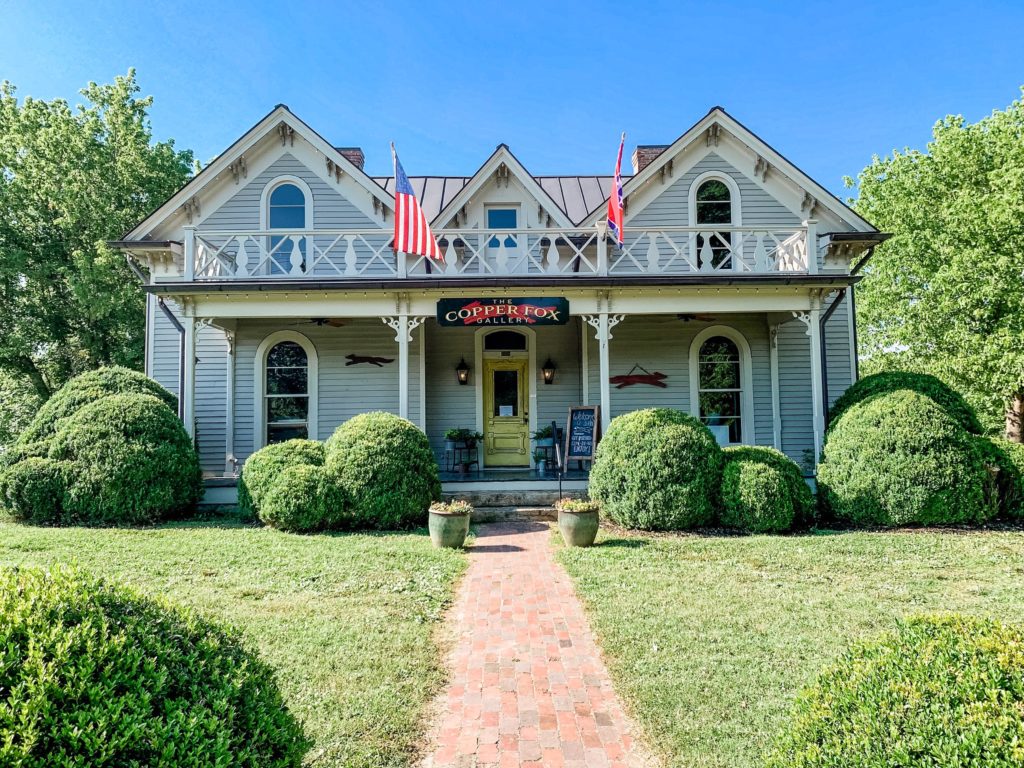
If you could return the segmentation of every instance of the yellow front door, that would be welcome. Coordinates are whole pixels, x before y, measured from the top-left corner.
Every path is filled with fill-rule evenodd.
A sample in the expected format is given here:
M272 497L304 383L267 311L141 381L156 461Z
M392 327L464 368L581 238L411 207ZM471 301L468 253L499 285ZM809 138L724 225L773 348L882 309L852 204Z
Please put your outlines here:
M528 362L523 359L484 359L483 397L484 407L484 462L486 466L499 466L512 467L529 466L529 416L527 408L528 400Z

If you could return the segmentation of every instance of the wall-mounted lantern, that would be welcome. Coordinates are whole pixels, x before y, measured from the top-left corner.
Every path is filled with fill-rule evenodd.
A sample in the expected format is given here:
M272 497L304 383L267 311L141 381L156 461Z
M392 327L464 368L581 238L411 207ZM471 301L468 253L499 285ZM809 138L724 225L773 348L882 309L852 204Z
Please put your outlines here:
M549 356L542 367L542 374L545 385L549 385L553 383L556 369L555 363L554 363Z
M470 369L464 358L460 358L460 361L456 369L457 380L460 385L466 385L469 380L469 375Z

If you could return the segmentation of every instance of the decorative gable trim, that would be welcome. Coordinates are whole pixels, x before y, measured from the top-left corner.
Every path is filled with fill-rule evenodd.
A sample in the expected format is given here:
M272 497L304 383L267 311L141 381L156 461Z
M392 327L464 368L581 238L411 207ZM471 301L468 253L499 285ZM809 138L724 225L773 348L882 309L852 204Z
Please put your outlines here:
M573 228L574 224L544 189L519 161L505 144L500 144L465 185L439 213L431 223L435 226L443 225L457 216L465 220L465 209L470 201L493 177L498 185L507 187L512 176L529 192L543 209L548 221L555 227Z
M394 210L394 198L363 171L293 113L284 105L278 105L153 212L123 236L122 240L140 240L181 210L191 221L200 218L198 194L228 173L236 184L248 176L249 162L247 155L267 136L277 134L283 146L294 146L296 134L331 162L339 172L326 174L334 175L339 184L343 175L347 175L372 197L375 210L384 209Z
M875 227L789 161L751 131L720 107L713 107L706 116L697 122L641 171L624 183L623 190L624 198L636 194L653 180L664 182L672 176L673 162L681 152L702 139L705 147L712 151L720 150L726 133L730 134L753 153L754 161L749 171L750 177L763 186L770 176L785 177L796 192L796 202L803 201L800 206L807 217L812 216L817 208L825 208L834 216L859 231L871 232L878 231ZM608 203L606 199L585 217L584 222L600 214ZM795 209L797 202L788 206Z

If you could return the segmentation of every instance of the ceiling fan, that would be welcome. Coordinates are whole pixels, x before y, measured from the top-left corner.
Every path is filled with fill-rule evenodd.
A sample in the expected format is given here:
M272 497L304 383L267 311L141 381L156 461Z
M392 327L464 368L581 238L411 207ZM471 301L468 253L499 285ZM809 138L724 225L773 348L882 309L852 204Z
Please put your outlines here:
M684 322L696 321L707 322L713 322L715 319L714 315L703 313L682 313L677 315L677 319L681 320Z
M315 325L318 327L328 326L337 328L345 326L346 321L341 318L310 318L309 320L301 321L291 324L294 326L309 324Z

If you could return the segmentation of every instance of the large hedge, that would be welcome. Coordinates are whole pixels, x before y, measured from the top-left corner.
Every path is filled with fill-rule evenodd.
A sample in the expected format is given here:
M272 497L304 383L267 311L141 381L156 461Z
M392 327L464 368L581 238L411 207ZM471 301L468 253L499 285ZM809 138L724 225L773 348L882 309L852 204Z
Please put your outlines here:
M1024 632L1020 626L1003 625L994 621L957 616L912 618L875 641L857 644L820 675L815 684L798 698L787 729L781 734L766 762L767 768L955 768L973 766L992 768L1019 768L1024 762Z
M975 436L971 435L931 399L915 392L901 390L867 399L847 409L832 426L818 474L819 489L827 509L839 520L850 524L884 526L977 523L991 518L997 511L987 487L989 474L985 453Z
M326 443L326 471L345 491L347 505L345 520L353 527L386 529L420 525L426 522L429 505L440 498L440 483L437 463L425 434L411 422L386 412L371 412L356 416L341 425Z
M161 600L149 599L130 589L63 568L52 570L3 568L0 575L0 763L23 768L50 768L54 766L166 766L280 768L299 766L306 744L300 727L286 709L271 669L249 650L236 632L213 624Z
M682 412L670 409L647 409L628 413L615 418L599 444L590 476L589 491L591 497L601 502L603 510L612 521L625 527L647 530L677 530L698 527L713 522L722 471L722 452L710 431L698 420Z
M240 509L248 514L259 517L263 500L283 471L288 468L302 465L323 466L325 458L324 444L318 441L302 439L295 439L269 445L255 452L244 463L238 488Z
M830 428L851 407L863 401L877 396L899 391L909 391L918 393L929 398L971 434L982 434L983 428L974 410L959 393L932 375L900 371L891 371L870 375L858 380L834 403L829 413L828 423Z
M755 533L780 532L789 530L796 524L804 524L812 521L814 508L813 497L798 465L780 451L766 447L737 446L724 449L724 463L721 492L722 510L720 520L724 526Z
M189 512L202 494L202 477L195 448L173 409L174 399L160 386L138 373L116 368L91 372L70 381L47 405L5 457L0 472L0 505L17 519L38 524L127 525L148 524Z
M177 399L161 385L141 372L118 366L111 366L87 372L73 378L44 403L32 421L18 439L17 444L33 443L48 439L56 433L60 420L71 416L84 406L109 395L124 394L144 394L153 396L162 401L174 413L177 409Z

